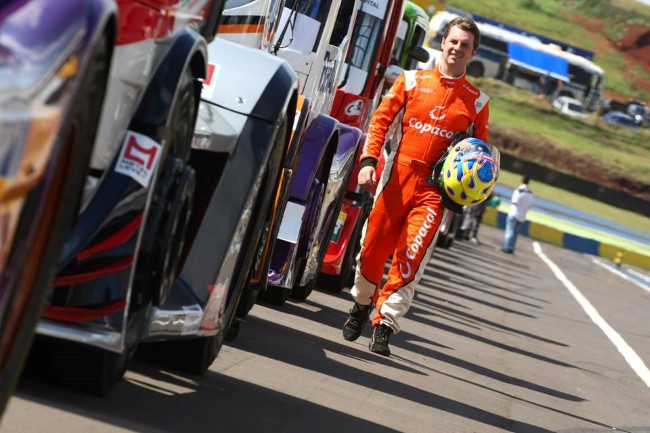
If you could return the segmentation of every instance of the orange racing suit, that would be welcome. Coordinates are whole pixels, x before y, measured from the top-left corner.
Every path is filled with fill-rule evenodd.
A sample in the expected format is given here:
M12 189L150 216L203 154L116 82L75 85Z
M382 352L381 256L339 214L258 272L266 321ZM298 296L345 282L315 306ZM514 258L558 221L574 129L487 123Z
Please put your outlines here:
M434 249L437 233L445 211L439 194L431 179L433 166L442 156L456 133L467 133L486 142L488 133L489 97L466 80L465 75L458 78L448 78L436 68L432 70L406 71L399 76L374 113L361 156L361 166L375 165L388 139L392 137L391 150L377 186L374 205L363 230L354 283L351 293L355 301L361 305L375 304L378 312L372 321L374 327L383 322L395 331L399 333L398 319L404 315L410 306L415 290ZM392 254L393 258L385 285L379 291L386 261Z

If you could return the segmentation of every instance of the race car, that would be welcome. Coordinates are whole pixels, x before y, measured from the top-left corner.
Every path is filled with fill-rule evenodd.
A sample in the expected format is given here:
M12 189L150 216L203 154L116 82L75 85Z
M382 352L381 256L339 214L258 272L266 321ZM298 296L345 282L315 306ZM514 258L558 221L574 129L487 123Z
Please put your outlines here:
M93 143L97 132L111 63L115 31L116 8L114 2L107 0L7 0L0 5L0 136L2 140L0 152L0 415L19 376L47 295L63 243L77 213Z

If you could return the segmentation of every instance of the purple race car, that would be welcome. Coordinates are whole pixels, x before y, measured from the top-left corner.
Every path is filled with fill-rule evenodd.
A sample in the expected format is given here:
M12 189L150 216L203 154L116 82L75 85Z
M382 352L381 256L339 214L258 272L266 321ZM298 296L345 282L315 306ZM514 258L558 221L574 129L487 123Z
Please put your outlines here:
M4 408L19 375L47 294L63 242L77 213L92 147L96 134L110 68L114 32L115 3L107 0L6 0L0 7L0 313L0 414Z

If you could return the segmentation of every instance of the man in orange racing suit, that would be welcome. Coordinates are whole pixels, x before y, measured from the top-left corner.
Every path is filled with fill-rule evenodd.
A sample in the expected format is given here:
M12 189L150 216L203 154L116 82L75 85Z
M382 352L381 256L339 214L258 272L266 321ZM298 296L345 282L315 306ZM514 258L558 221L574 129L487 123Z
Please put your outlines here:
M466 65L475 54L480 41L479 29L470 18L458 17L451 21L444 32L441 44L442 54L434 70L406 71L399 76L374 113L361 156L361 167L358 177L359 184L365 188L372 188L377 182L376 165L386 141L392 137L391 150L377 187L374 204L363 230L354 283L351 293L355 301L343 329L343 337L352 342L359 337L375 304L378 312L372 321L374 329L369 348L373 352L388 356L390 352L388 341L391 334L399 332L398 320L407 312L414 295L415 288L433 251L437 234L445 209L431 176L434 164L441 158L457 133L469 133L487 143L489 108L489 97L466 80ZM392 253L393 258L385 285L379 291L386 261Z

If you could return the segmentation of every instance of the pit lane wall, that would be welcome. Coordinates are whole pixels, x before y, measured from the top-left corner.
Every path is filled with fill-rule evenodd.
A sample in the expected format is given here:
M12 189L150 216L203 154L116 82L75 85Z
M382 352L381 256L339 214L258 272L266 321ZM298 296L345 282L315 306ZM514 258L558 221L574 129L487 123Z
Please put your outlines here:
M571 233L560 224L555 226L552 221L546 222L534 221L535 217L531 216L530 220L525 222L521 230L520 235L567 249L606 258L613 261L618 257L624 265L628 265L650 270L650 249L635 245L625 246L626 242L620 242L613 239L609 240L606 235L599 240L579 234ZM490 207L486 209L481 223L505 229L507 212Z

